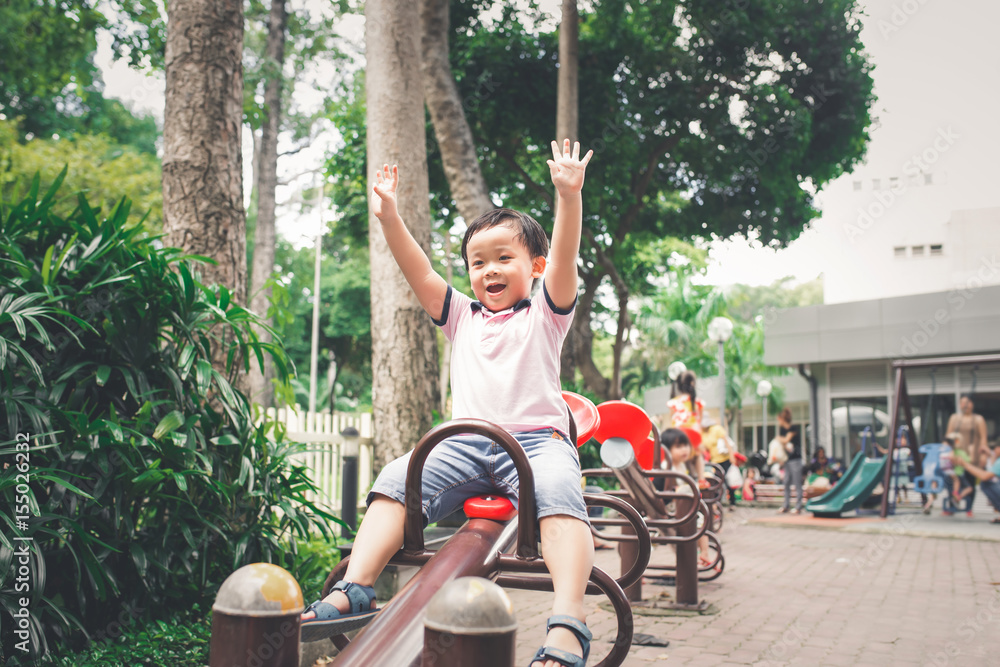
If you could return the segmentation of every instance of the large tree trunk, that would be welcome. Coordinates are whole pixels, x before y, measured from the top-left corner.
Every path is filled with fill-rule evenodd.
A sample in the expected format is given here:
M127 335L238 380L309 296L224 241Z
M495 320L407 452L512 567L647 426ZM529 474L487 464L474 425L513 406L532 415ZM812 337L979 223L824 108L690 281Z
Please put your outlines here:
M271 72L266 78L264 95L265 119L262 127L257 175L257 214L251 282L251 310L270 324L272 319L266 317L270 302L271 289L265 285L274 271L275 251L275 195L277 183L277 142L282 112L281 103L287 17L285 0L272 0L269 19L269 30L265 49L267 64ZM270 407L273 401L273 365L269 355L264 355L264 369L259 368L254 360L249 380L251 397L265 407ZM271 335L262 329L260 336L262 341L270 343Z
M243 110L243 76L242 71L243 21L242 1L236 0L172 0L167 4L168 14L165 71L166 99L162 169L165 243L191 253L213 258L218 264L201 266L202 280L207 283L223 285L230 289L235 302L246 304L246 223L243 203L241 137ZM214 351L216 368L224 373L225 351L221 348Z
M425 252L430 250L430 219L423 94L420 67L420 30L413 30L420 20L418 4L407 0L368 0L365 5L366 27L367 157L369 194L374 183L374 171L384 163L399 165L400 181L397 192L400 214ZM438 365L435 331L390 254L377 218L370 214L370 227L373 396L376 468L412 448L432 424L432 412L438 405L437 375Z
M559 32L559 68L557 82L557 103L556 140L561 143L566 137L575 142L579 134L578 75L578 48L579 18L576 0L562 0L562 14Z
M564 345L563 356L569 356L569 367L579 369L584 389L594 394L601 400L608 400L612 394L612 383L602 375L593 360L593 332L591 326L591 316L597 289L603 276L599 274L582 275L583 290L578 299L574 321L567 341L572 340L572 348Z
M578 100L578 38L579 18L576 0L563 0L561 22L559 32L559 65L557 81L557 101L556 140L560 143L567 138L577 142L579 133L578 124L579 117ZM591 349L592 334L589 330L590 320L589 308L585 313L578 305L575 324L568 333L561 352L561 378L564 383L572 385L575 381L579 352L581 348ZM581 322L585 317L587 326L587 340L580 339Z
M449 59L449 0L423 0L421 9L422 29L422 68L424 93L441 153L445 173L452 196L456 202L459 213L468 223L482 213L495 208L481 171L472 136L465 114L465 110L455 82ZM493 85L485 81L483 87L466 101L474 108L480 97L493 94Z

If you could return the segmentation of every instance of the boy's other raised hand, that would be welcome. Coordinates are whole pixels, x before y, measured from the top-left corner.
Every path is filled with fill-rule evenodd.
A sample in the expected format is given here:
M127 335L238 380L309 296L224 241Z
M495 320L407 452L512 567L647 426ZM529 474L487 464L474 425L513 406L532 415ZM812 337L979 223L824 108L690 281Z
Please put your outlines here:
M580 160L580 143L576 142L571 146L570 139L565 139L560 153L559 144L555 141L550 142L554 159L547 160L550 171L552 182L559 194L564 196L581 192L583 186L586 167L593 155L592 149Z
M375 178L376 182L373 188L372 205L374 215L381 221L398 215L396 197L396 190L399 179L397 166L393 165L391 169L386 163L381 170L376 171Z

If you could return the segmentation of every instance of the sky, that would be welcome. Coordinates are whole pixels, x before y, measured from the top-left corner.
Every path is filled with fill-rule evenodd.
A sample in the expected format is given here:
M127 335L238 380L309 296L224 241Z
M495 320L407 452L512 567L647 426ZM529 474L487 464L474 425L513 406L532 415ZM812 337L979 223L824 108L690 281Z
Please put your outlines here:
M1000 23L1000 1L987 0L861 0L865 12L862 40L875 67L876 117L865 162L839 180L850 181L860 174L897 171L917 147L925 146L937 131L949 128L959 136L975 139L961 142L947 156L948 179L964 186L956 190L954 208L1000 206L994 151L1000 146L1000 123L997 118L1000 89L995 84L1000 67L1000 47L994 31ZM823 249L834 222L821 216L785 249L775 250L745 239L711 242L706 283L724 285L739 283L762 285L791 275L795 282L807 282L822 274L826 262L835 260ZM97 58L103 70L107 94L120 98L137 110L149 111L163 121L163 76L148 77L110 59L110 48L104 43ZM283 173L285 179L298 174L297 184L307 185L333 138L328 136L298 155ZM306 244L318 228L319 217L301 218L287 209L278 218L278 231L295 244ZM820 211L834 207L838 190L844 192L844 183L833 182L816 198ZM296 99L305 107L320 103L323 93L319 84L311 90L305 87ZM358 18L342 27L343 34L356 42L363 26ZM250 139L244 138L245 183L249 183ZM278 201L294 199L294 184L279 191ZM298 0L297 4L317 5L316 0ZM324 73L316 72L316 81L323 81Z

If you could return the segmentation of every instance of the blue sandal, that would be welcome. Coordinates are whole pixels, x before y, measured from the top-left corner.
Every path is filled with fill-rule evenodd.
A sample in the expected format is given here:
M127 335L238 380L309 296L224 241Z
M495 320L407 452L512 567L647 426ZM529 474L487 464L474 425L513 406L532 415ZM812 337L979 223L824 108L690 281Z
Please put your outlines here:
M585 667L590 652L590 642L593 637L586 625L574 617L567 615L556 615L547 619L546 628L547 633L552 627L562 627L570 630L575 635L581 646L583 653L582 657L559 649L544 646L539 649L529 663L529 665L548 660L553 660L566 667Z
M380 610L372 607L376 597L374 587L359 585L351 582L339 581L330 589L342 591L348 598L351 611L342 613L332 604L319 600L312 603L302 613L313 611L317 616L301 621L301 642L313 642L339 635L365 626Z

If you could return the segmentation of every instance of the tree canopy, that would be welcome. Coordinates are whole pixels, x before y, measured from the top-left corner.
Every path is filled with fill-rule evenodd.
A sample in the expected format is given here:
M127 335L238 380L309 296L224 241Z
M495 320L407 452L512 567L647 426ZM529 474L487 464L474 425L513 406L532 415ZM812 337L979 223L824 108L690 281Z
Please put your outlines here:
M767 245L784 245L797 236L814 215L813 194L831 179L850 169L864 154L873 98L871 67L862 48L856 0L815 3L654 0L640 3L623 0L599 0L580 19L580 137L596 153L585 189L585 237L581 275L584 288L575 329L583 342L572 356L587 386L600 395L614 395L617 388L590 364L590 316L602 283L612 286L618 304L627 304L629 294L650 292L664 260L642 250L652 241L668 236L706 239L739 235L755 237ZM544 153L554 131L557 34L530 30L522 16L510 9L497 21L483 20L483 3L457 0L453 5L453 63L489 186L505 205L530 211L544 225L552 223L551 194L545 184ZM619 307L618 328L628 328L628 314Z

